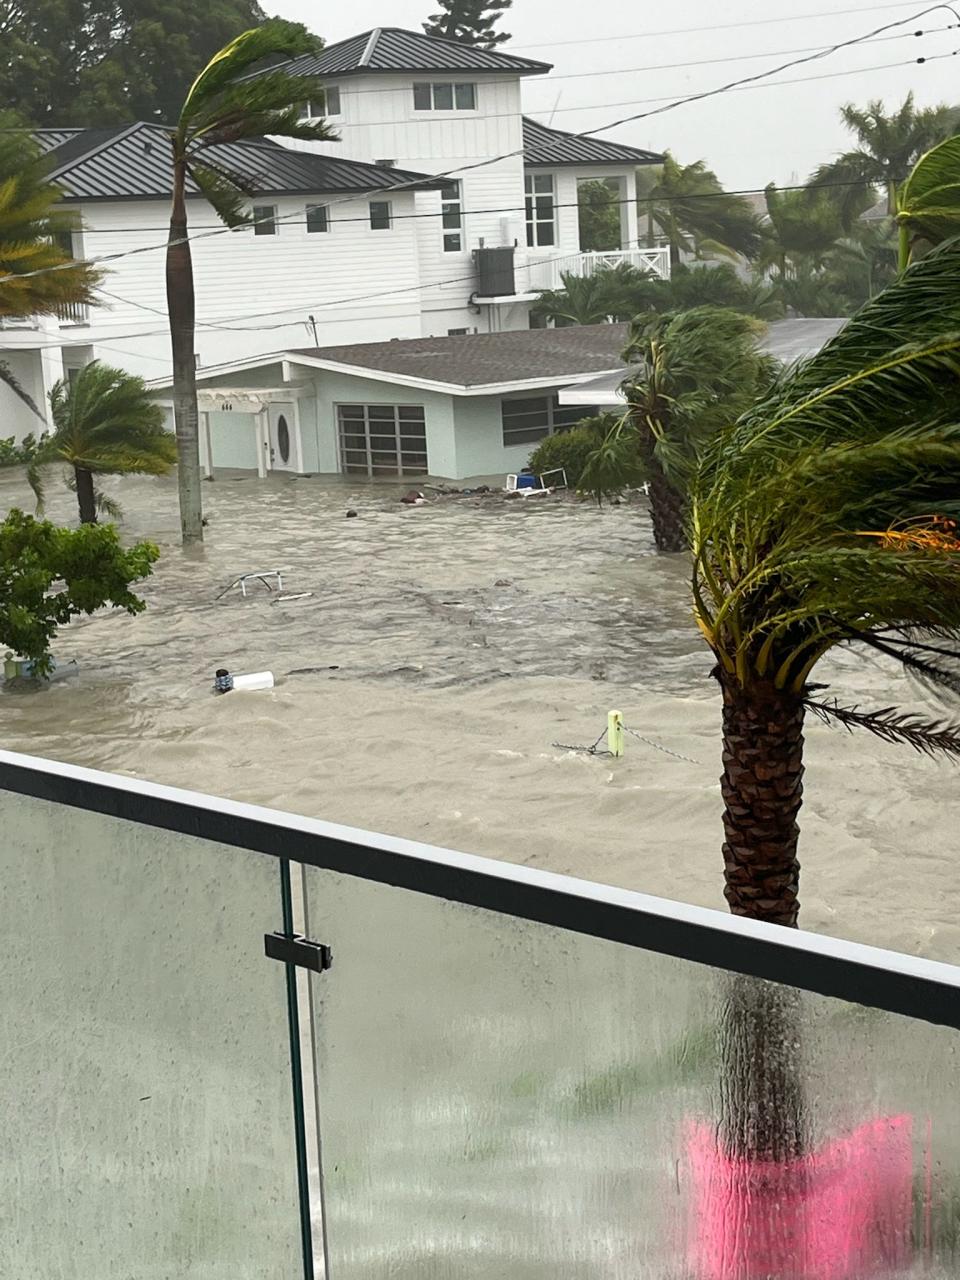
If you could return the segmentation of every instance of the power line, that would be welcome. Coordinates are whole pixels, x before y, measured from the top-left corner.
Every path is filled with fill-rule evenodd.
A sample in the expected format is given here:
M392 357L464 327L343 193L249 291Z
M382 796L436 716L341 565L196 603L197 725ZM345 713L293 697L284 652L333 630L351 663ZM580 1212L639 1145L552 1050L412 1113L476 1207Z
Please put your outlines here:
M618 41L641 38L645 39L757 26L774 25L788 22L864 14L907 7L911 0L896 0L896 2L864 7L811 12L780 16L773 18L747 19L730 22L671 29L542 42L529 45L511 45L510 50L549 48L573 45Z
M659 204L687 203L692 200L705 200L762 195L768 186L775 185L778 191L813 191L864 186L869 187L879 185L867 179L857 179L832 182L802 183L783 185L769 183L762 187L730 189L686 193L680 196L656 196L639 194L635 197L614 197L612 193L608 205L646 204L654 201ZM520 202L505 206L465 209L461 208L460 215L464 218L495 214L512 213L524 214L524 204ZM391 213L391 221L395 222L428 219L441 219L444 215L442 209L409 213ZM369 222L368 214L347 217L329 218L328 226L335 226ZM103 233L162 231L164 227L140 227L118 228L102 228ZM306 218L297 216L299 210L293 214L284 216L284 225L295 226L311 225ZM553 210L580 207L581 201L552 201ZM200 224L200 228L216 227L220 224ZM83 235L95 229L83 228ZM250 229L247 225L237 231Z
M714 97L744 86L752 85L793 67L821 59L841 50L864 42L895 28L920 19L931 13L946 10L960 23L960 14L948 3L937 3L907 18L888 23L857 36L837 43L816 53L803 56L754 75L729 82L722 86L670 101L649 111L638 113L583 131L582 136L588 136ZM524 155L523 146L512 151L461 166L430 176L430 182L483 168L506 159ZM150 246L141 246L86 260L87 265L97 265L129 256L168 248L170 241ZM387 188L375 188L332 203L336 205L371 196L423 185L425 178L419 177ZM67 262L59 265L22 273L13 273L0 277L0 284L10 279L20 280L60 270L70 269L74 264ZM221 227L181 238L180 243L194 241L216 235L231 233L235 228ZM277 222L287 220L282 216L261 220Z
M733 54L725 56L670 63L659 62L642 66L618 67L572 73L552 73L541 84L548 86L559 80L591 78L681 69L784 56L796 53L816 52L826 46L818 45L783 50ZM385 87L357 88L351 86L347 92L340 84L341 95L351 98L377 95L405 93L409 88ZM957 24L949 24L943 27L930 28L926 31L905 32L864 41L864 43L880 43L916 37L954 29ZM515 84L517 73L508 79L483 79L483 87ZM424 124L435 123L429 111L405 123ZM357 123L366 124L397 123L393 121L364 121ZM336 127L342 122L334 116L328 116L329 121ZM335 75L330 75L331 83L336 79ZM468 75L468 71L457 74Z

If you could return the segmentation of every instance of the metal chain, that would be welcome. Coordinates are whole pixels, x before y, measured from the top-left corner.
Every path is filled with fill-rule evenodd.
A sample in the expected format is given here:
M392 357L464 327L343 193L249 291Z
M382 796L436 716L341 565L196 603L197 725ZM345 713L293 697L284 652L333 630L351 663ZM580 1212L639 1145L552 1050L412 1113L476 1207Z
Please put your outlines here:
M595 756L612 756L610 750L599 750L599 744L608 736L605 728L592 745L578 745L555 742L551 744L554 748L582 753ZM691 757L667 748L624 725L624 731L650 747L676 759L699 766L703 763Z
M598 750L600 743L607 737L607 731L605 728L594 743L588 746L584 745L579 745L565 744L558 742L551 743L553 747L559 749L579 752L591 755L602 756L607 756L613 754L607 750Z
M683 761L701 766L702 762L677 752L671 750L638 733L638 732L624 725L624 731L630 734L647 745L663 753Z

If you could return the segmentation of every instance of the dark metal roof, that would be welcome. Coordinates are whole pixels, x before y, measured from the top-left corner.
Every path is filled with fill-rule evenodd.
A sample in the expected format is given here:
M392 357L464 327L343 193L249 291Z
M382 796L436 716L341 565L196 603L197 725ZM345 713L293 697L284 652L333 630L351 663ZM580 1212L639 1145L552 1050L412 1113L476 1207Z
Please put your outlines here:
M403 375L461 387L471 387L547 378L562 380L583 373L605 371L621 367L621 353L627 341L628 325L610 324L549 329L524 330L451 337L437 337L303 349L290 353L356 367L359 374L366 370Z
M496 50L484 50L471 45L394 27L374 29L326 47L318 54L307 54L284 65L289 74L320 77L408 71L419 72L542 74L552 69L550 64L518 57Z
M48 152L52 168L49 176L63 190L66 201L118 200L164 198L171 194L169 135L163 127L147 122L129 126L77 131ZM309 194L362 192L393 188L409 183L422 187L438 187L441 181L418 173L292 150L265 139L212 146L203 152L206 161L235 176L251 195ZM196 186L190 181L187 194L199 195Z
M524 161L527 166L549 166L607 164L611 163L640 165L662 163L665 157L661 154L588 136L570 133L547 127L532 119L523 117Z
M32 135L42 151L46 152L61 145L82 131L80 128L40 128L32 131Z

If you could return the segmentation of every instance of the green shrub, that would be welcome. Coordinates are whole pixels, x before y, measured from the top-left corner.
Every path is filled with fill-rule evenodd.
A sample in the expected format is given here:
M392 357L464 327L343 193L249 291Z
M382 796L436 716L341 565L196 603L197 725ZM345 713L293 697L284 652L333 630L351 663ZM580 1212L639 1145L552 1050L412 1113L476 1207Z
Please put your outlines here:
M528 465L537 475L559 468L564 468L569 487L578 487L588 458L594 453L617 419L616 415L608 413L586 418L571 428L548 437L541 441L531 454Z
M19 444L15 443L14 437L0 438L0 467L20 465L28 465L36 456L43 438L39 443L31 433L25 437Z

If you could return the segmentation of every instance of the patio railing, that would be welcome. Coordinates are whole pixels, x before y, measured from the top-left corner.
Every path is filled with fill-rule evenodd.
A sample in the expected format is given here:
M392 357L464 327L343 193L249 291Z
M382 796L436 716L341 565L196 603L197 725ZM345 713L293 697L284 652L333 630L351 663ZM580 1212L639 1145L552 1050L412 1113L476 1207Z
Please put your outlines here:
M960 1259L960 968L752 922L604 886L55 763L0 752L2 1143L0 1147L0 1269L3 1275L81 1280L456 1280L742 1280L768 1275L840 1280L879 1275L955 1277Z

